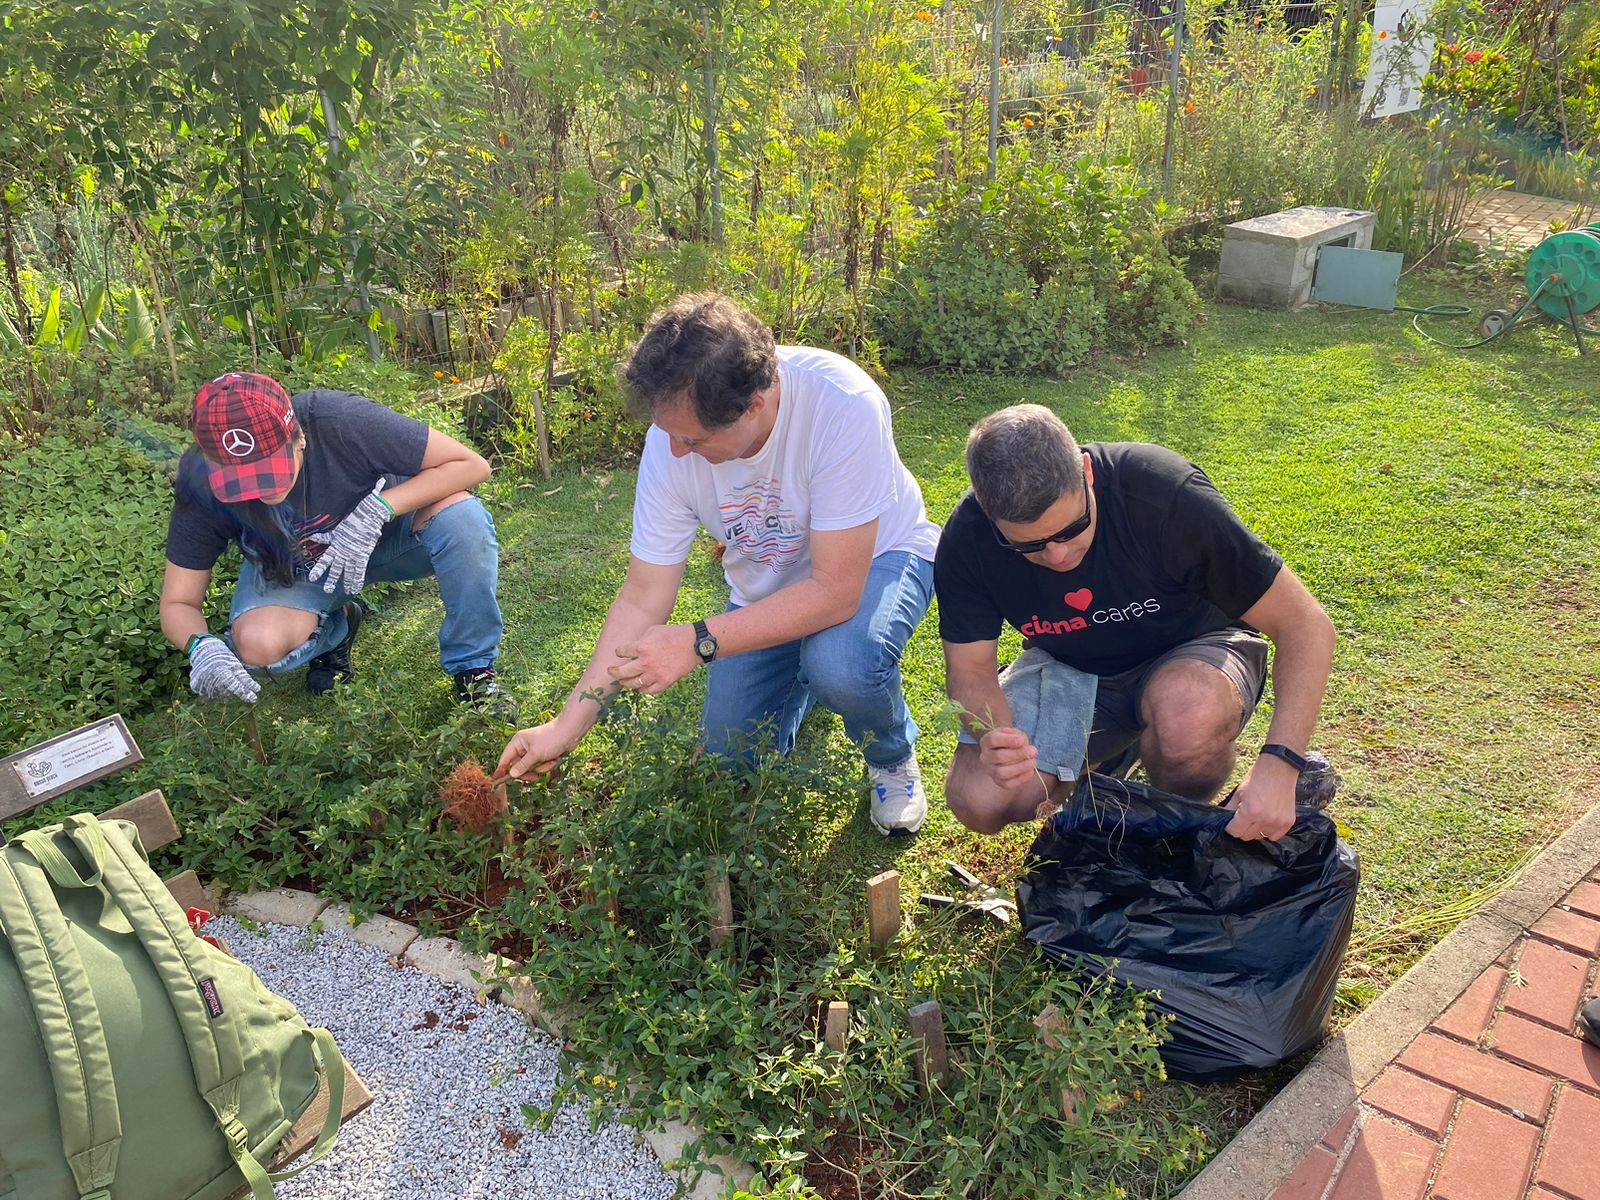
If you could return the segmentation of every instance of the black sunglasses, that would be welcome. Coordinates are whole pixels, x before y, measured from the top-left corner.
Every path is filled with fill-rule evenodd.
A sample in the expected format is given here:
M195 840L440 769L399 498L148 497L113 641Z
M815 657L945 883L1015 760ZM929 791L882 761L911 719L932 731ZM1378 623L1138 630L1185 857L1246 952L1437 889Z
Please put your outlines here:
M1053 535L1041 539L1019 542L1008 541L991 519L991 527L998 542L1003 548L1024 555L1041 552L1050 544L1071 541L1084 533L1090 526L1093 514L1092 495L1086 479L1084 485L1085 510L1081 516Z

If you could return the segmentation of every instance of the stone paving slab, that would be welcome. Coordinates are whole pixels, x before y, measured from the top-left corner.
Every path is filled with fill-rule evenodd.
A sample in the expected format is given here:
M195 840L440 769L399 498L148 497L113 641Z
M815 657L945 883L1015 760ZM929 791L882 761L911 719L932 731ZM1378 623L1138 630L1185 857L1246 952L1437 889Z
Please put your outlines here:
M1548 235L1552 222L1560 222L1570 226L1577 215L1579 225L1600 221L1600 214L1592 207L1587 210L1587 220L1583 219L1584 207L1576 202L1539 196L1497 188L1474 201L1465 218L1463 237L1484 246L1494 244L1506 249L1527 249L1536 245Z
M1447 937L1337 1037L1179 1195L1183 1200L1600 1200L1600 1052L1576 1035L1576 1011L1600 990L1600 964L1589 946L1600 930L1600 809L1598 805L1534 860L1514 887Z

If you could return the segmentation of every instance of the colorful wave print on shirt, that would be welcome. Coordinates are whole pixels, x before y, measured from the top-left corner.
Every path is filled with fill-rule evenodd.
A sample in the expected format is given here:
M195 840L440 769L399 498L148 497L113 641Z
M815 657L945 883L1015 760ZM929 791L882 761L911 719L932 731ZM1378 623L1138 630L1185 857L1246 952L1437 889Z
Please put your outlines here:
M773 478L757 480L735 487L719 506L724 529L724 541L744 558L775 570L784 570L800 557L805 540L805 531L792 512L782 506L780 480Z

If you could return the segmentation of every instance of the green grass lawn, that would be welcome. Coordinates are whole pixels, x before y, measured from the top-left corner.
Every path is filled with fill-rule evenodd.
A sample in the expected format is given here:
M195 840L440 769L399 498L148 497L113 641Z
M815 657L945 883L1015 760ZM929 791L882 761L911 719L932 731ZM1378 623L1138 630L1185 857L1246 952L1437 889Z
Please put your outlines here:
M942 521L966 488L961 452L968 427L983 414L1021 400L1051 405L1082 440L1150 440L1192 457L1326 605L1339 630L1339 648L1315 747L1327 753L1346 781L1333 811L1367 868L1338 1016L1347 1019L1600 795L1600 712L1587 694L1600 674L1596 558L1600 544L1600 358L1577 359L1569 336L1543 326L1521 329L1487 350L1456 354L1420 340L1400 315L1356 311L1273 314L1218 307L1187 346L1083 371L1067 381L897 374L889 385L900 452L923 485L930 516ZM553 711L578 675L625 569L634 482L631 472L560 470L551 481L497 477L484 491L500 526L507 635L501 666L530 723ZM905 688L924 733L919 750L933 811L921 836L887 842L869 830L856 756L831 714L812 716L798 752L823 762L840 795L823 807L824 889L857 908L861 880L891 865L903 872L907 892L948 889L942 863L954 857L1003 886L1015 875L1033 828L985 840L962 829L942 806L941 780L955 737L941 722L942 664L934 615L908 647ZM356 651L358 668L411 682L411 721L448 709L433 642L439 603L429 583L386 597ZM1174 1085L1149 1101L1199 1118L1214 1148L1256 1109L1276 1080L1198 1091ZM723 606L727 593L705 543L693 555L678 615L686 620ZM294 684L268 690L261 719L316 714ZM697 676L652 703L694 711L701 695ZM1460 297L1425 283L1408 289L1412 304ZM1266 720L1259 713L1243 744L1258 744ZM1149 1189L1164 1194L1182 1179L1165 1177Z

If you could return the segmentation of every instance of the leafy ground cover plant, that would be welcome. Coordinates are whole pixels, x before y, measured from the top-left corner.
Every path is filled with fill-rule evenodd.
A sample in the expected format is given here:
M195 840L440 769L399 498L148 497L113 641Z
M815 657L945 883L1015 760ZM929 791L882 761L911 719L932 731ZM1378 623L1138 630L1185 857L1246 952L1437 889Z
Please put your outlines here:
M0 745L19 746L112 711L133 712L173 692L181 660L160 632L156 603L164 566L164 532L171 494L166 470L115 439L84 447L57 437L0 462L0 730Z
M731 1149L764 1168L766 1188L852 1197L1143 1196L1159 1178L1186 1171L1206 1142L1180 1110L1154 1113L1142 1106L1144 1090L1160 1080L1160 1023L1135 994L1048 969L1008 933L966 929L950 915L912 915L884 956L871 952L859 881L831 873L827 841L815 837L822 811L841 802L839 783L780 760L745 767L701 755L693 722L655 708L644 721L626 711L612 724L605 745L549 788L528 788L521 799L537 837L525 844L527 885L476 930L485 943L505 918L529 934L525 977L561 1019L566 1045L562 1076L544 1120L568 1103L632 1120L695 1119L705 1129L690 1158ZM907 1008L930 998L941 1002L954 1065L935 1093L925 1099L914 1074ZM735 910L733 934L714 946L707 872L727 871ZM826 1047L820 1033L822 1011L831 1000L846 1000L853 1015L844 1052ZM1057 1035L1047 1039L1034 1020L1054 1005Z

